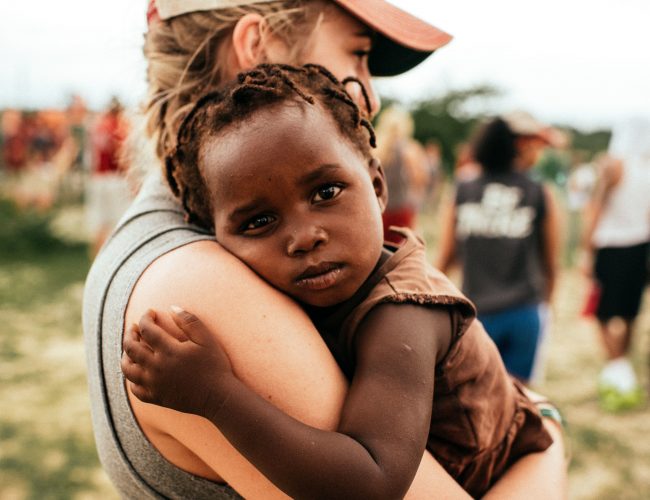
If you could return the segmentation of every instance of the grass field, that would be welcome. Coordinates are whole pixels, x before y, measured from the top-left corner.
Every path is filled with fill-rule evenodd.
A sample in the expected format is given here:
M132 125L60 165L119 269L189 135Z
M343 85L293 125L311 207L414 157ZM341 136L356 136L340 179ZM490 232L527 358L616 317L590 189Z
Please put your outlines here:
M0 417L0 500L118 498L97 461L91 428L80 315L83 281L89 265L86 246L77 241L36 238L32 245L12 246L17 241L6 233L0 233ZM553 321L546 344L546 374L539 388L560 406L569 422L568 435L572 456L570 471L570 499L650 499L650 412L647 408L615 415L602 412L597 405L595 382L602 357L595 333L595 326L577 314L584 299L583 283L577 271L566 269L562 274L553 310ZM644 380L648 380L647 357L649 352L650 304L646 299L646 307L638 322L634 348L636 364ZM80 210L74 207L58 214L55 225L68 235L82 224ZM434 243L434 218L424 217L423 222L427 239ZM16 233L13 238L23 238L23 234Z

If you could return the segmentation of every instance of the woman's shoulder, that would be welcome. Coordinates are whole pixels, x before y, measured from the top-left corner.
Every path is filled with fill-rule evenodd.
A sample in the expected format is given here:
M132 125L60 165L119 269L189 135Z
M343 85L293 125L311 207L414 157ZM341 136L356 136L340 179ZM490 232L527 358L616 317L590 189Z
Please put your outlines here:
M109 267L133 270L137 276L128 300L127 321L135 321L150 308L166 309L172 305L178 305L198 314L222 315L241 318L256 308L268 312L275 308L275 318L303 317L299 306L262 280L243 263L218 244L210 233L186 222L181 205L169 190L160 174L150 174L143 185L140 193L111 240L104 255L99 255L105 265L97 265L105 276ZM237 311L242 314L229 314Z
M148 270L155 270L159 268L164 272L174 272L178 274L203 272L205 276L212 271L218 271L220 275L245 274L252 273L248 267L226 250L214 240L207 239L190 242L175 249L158 258Z
M260 278L242 262L213 240L199 240L184 245L169 251L152 262L140 277L131 297L129 309L136 303L150 303L145 308L135 307L139 310L149 307L167 307L171 305L179 305L193 311L208 309L212 311L233 312L233 306L241 311L256 308L263 310L275 308L279 315L284 308L290 309L293 314L299 314L300 309L289 299Z

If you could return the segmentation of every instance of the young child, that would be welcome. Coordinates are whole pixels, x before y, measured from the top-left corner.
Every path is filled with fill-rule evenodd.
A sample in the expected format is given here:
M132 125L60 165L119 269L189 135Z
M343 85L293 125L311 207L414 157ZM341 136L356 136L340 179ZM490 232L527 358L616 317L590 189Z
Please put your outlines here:
M229 87L201 98L180 127L176 149L167 160L167 177L174 192L181 198L190 220L215 231L217 241L271 284L302 303L351 382L337 432L327 432L309 427L286 415L242 384L232 371L229 359L199 319L178 308L173 316L184 336L160 328L152 311L125 333L122 369L138 399L207 417L248 460L291 497L356 498L402 498L413 478L426 447L470 495L481 496L508 467L522 455L546 449L553 441L544 429L538 410L506 372L496 349L477 320L472 304L439 272L427 265L422 241L404 230L405 241L400 247L384 247L381 214L388 197L381 165L370 155L375 133L340 83L323 68L313 65L297 68L265 64L241 76Z

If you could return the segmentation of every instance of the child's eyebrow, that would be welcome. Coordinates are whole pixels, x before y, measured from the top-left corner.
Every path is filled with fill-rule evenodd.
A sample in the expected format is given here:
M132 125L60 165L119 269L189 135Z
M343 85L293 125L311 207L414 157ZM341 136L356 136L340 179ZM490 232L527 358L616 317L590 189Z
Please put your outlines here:
M342 169L341 165L332 163L334 164L325 164L321 165L302 176L298 180L298 184L303 185L308 185L324 177Z
M233 221L252 212L258 211L263 204L263 200L257 198L244 205L237 208L233 211L228 214L229 221Z

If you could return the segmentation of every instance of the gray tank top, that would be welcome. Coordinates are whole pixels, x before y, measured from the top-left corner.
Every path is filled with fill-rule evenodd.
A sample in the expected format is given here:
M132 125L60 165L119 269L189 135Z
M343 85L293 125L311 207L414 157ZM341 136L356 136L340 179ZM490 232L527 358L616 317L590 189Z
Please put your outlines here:
M146 268L160 256L183 245L196 241L215 239L212 235L185 222L182 208L167 187L160 174L156 173L148 177L136 199L122 219L114 233L94 262L86 281L83 305L83 322L93 426L99 456L105 470L123 498L139 498L232 499L241 497L230 488L185 472L171 464L155 449L142 432L130 408L120 367L121 347L126 307L135 284Z

